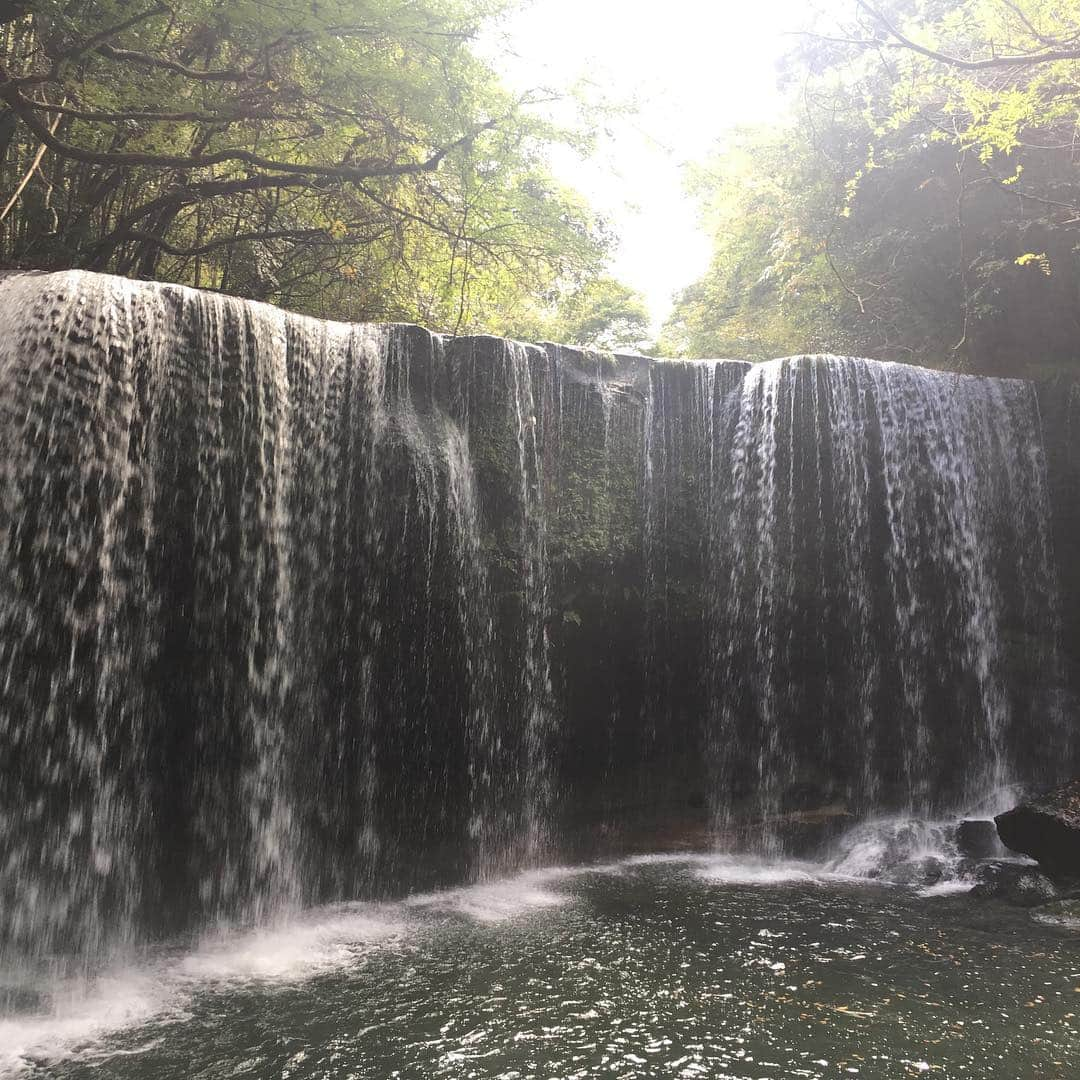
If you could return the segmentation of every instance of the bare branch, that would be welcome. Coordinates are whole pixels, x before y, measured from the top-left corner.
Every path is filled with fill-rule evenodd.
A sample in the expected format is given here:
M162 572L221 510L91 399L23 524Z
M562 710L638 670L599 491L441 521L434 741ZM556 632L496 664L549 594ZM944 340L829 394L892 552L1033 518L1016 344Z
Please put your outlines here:
M203 201L278 189L312 187L315 183L311 177L261 175L235 179L195 182L168 192L150 200L126 215L111 232L89 246L92 268L103 266L109 254L136 232L136 226L147 218L160 212L168 212Z

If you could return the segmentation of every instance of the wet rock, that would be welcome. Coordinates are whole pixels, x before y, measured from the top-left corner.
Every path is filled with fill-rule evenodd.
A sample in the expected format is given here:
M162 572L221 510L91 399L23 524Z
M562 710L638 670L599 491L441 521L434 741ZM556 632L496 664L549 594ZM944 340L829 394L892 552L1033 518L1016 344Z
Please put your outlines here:
M1080 932L1080 899L1073 898L1056 900L1041 906L1033 915L1038 921Z
M978 868L975 875L976 883L971 891L972 895L997 899L1021 907L1033 907L1045 904L1057 898L1059 894L1053 882L1035 865L999 860L986 863Z
M893 866L881 876L896 884L925 887L937 884L950 875L950 866L944 859L933 855L927 855L922 857L899 863Z
M850 817L845 806L839 803L775 816L764 824L778 841L786 854L796 858L814 858L825 852L850 825ZM762 828L762 822L750 822L741 831L744 836L743 843L752 847Z
M983 820L963 820L957 825L956 842L959 852L965 857L977 860L993 859L1003 854L995 822L990 819Z
M995 818L998 834L1007 847L1036 859L1044 870L1051 875L1075 877L1080 876L1080 781L1074 781L1065 786L1026 802Z

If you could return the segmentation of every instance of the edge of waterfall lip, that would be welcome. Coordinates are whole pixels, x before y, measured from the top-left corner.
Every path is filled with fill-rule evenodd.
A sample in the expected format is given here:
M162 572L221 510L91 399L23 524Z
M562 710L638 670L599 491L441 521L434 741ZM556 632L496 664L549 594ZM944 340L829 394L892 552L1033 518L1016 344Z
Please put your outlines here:
M704 365L713 364L742 364L749 369L789 363L834 360L864 362L891 368L915 369L946 379L1028 384L1037 380L978 375L858 356L828 353L802 353L756 362L734 357L685 358L671 357L654 357L634 352L609 352L572 344L544 341L528 342L483 332L455 335L433 330L416 323L391 321L353 322L323 318L294 311L270 303L168 281L134 279L123 276L82 269L46 270L29 268L0 271L0 290L21 279L47 280L75 276L85 279L106 280L122 283L123 287L170 291L187 296L212 296L245 304L281 317L327 326L416 329L444 341L494 341L514 343L544 353L550 346L589 357L613 357L618 362L642 365L647 370L655 365L670 364ZM597 381L606 381L600 375Z

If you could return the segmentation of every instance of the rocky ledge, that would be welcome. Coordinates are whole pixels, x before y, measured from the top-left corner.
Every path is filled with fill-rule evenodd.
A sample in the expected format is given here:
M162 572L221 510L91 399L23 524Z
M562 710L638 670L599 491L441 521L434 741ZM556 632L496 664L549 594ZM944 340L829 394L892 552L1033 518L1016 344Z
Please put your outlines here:
M995 818L999 836L1006 847L1035 859L1043 870L1053 878L1080 879L1080 779L1064 786L1025 802Z

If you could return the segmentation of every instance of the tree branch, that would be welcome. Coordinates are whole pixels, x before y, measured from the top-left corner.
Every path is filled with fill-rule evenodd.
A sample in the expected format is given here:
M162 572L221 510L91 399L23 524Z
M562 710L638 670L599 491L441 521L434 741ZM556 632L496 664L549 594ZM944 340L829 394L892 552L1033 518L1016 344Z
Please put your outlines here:
M919 44L903 34L896 26L866 0L856 0L857 5L865 11L903 47L941 63L966 70L979 70L1023 66L1032 66L1059 61L1080 59L1080 47L1047 49L1041 52L995 56L978 59L968 59L952 56ZM865 42L868 47L877 43Z
M229 180L217 180L196 182L154 198L127 214L110 233L90 245L92 267L102 265L108 254L127 240L139 222L159 211L181 207L205 200L247 194L262 191L313 186L314 180L309 177L263 175Z
M297 122L311 117L282 115L270 109L253 108L249 110L237 110L214 113L197 111L175 112L158 112L148 109L136 109L114 112L89 111L40 101L24 96L24 102L30 107L41 111L59 114L92 123L117 123L129 121L166 122L184 122L208 124L225 124L253 120L261 120L275 122Z
M1008 9L1013 12L1030 34L1043 45L1049 48L1061 48L1072 42L1076 41L1080 34L1075 34L1070 38L1063 39L1050 37L1040 32L1020 6L1013 0L1000 0Z
M37 171L47 149L43 142L39 147L28 170L16 188L9 200L0 212L0 222L4 221L17 202L23 191L35 172ZM50 130L54 133L62 118L59 114L53 121Z
M208 82L246 82L258 77L250 70L202 70L191 68L179 62L136 51L118 48L102 43L96 50L99 54L111 59L152 67L181 75L192 80Z
M192 68L177 61L134 50L120 49L104 43L104 40L142 19L168 10L163 4L160 8L131 20L127 23L98 35L94 39L98 53L108 58L165 70L192 80L216 82L245 82L258 78L255 59L246 69L204 70ZM299 30L285 33L258 49L256 56L264 61L274 53L304 42L324 38L345 38L355 36L377 36L380 32L378 28L359 25L336 25L313 30ZM414 33L424 36L434 36L465 40L470 36L468 32L437 32L417 29ZM79 52L84 52L93 46L87 44L79 47Z
M375 37L385 32L376 27L353 24L343 24L323 27L318 29L286 31L277 38L258 49L261 56L268 56L281 49L305 42L322 38ZM406 32L419 37L434 37L455 40L466 41L476 36L475 30L457 31L440 31L418 28L413 28Z
M129 230L122 240L151 244L166 254L176 257L185 258L197 257L242 241L284 239L293 239L297 240L319 238L330 240L340 243L353 238L347 234L336 241L324 228L309 227L311 228L299 228L241 232L218 238L192 248L181 248L152 233L139 230ZM350 222L345 225L350 233L365 223Z
M480 134L497 126L498 120L490 120L458 139L439 149L420 162L399 163L383 162L356 165L343 163L334 165L306 164L269 159L245 149L228 149L214 153L189 156L149 154L140 152L96 151L81 148L58 139L46 124L35 115L34 106L42 109L41 103L31 102L20 93L16 82L0 83L0 99L6 100L16 114L38 139L60 156L87 164L121 167L139 166L190 171L232 162L244 163L258 169L301 176L330 178L353 182L376 178L413 175L435 171L448 154L472 142Z
M63 61L74 59L83 54L103 46L110 39L143 22L160 15L168 13L170 9L166 4L160 3L145 11L137 14L120 23L99 32L77 45L66 50L55 59L53 66L54 72Z

